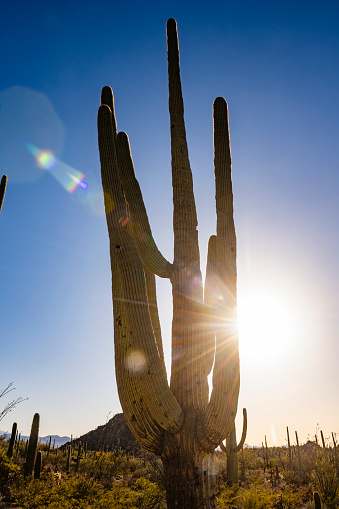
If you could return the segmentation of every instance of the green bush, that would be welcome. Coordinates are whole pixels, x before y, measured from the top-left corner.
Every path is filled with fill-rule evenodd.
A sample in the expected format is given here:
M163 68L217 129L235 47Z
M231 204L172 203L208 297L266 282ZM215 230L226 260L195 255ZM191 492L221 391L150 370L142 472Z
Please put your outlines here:
M13 463L12 459L9 458L3 449L1 449L0 452L0 487L1 487L6 483L10 480L9 479L19 472L20 469L19 466L14 463Z

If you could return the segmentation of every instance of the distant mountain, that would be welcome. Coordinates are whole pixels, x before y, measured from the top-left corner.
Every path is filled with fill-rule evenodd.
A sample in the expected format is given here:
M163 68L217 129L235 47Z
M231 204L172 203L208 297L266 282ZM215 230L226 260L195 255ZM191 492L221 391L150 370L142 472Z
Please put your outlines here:
M85 444L87 441L87 450L97 450L101 449L112 450L119 447L127 452L134 453L136 454L142 450L142 446L138 443L127 426L123 413L117 414L106 423L74 440L74 442Z
M50 435L43 437L39 437L39 442L42 443L49 443L50 438L51 436L51 444L55 446L57 448L61 446L70 441L70 437L66 436L61 437L57 435ZM9 439L11 435L11 433L0 431L0 436L5 436L5 438ZM21 440L28 440L30 436L21 435ZM54 442L55 439L55 444Z
M73 444L80 442L84 445L87 441L87 450L99 450L101 449L112 450L119 447L125 451L136 454L142 450L142 446L138 443L127 426L123 412L112 417L106 424L102 425L91 431L73 440ZM51 445L55 441L55 447L60 447L70 442L70 437L65 436L61 437L57 435L51 435ZM44 443L48 443L50 439L50 435L43 437L39 437L39 442ZM0 435L5 435L6 438L10 438L11 434L0 431ZM27 440L29 436L21 436L21 440Z

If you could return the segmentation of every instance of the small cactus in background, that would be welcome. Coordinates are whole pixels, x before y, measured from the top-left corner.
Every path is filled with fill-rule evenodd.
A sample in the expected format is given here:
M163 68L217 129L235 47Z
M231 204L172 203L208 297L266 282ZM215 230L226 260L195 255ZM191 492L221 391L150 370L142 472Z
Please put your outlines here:
M287 431L287 437L288 447L289 463L289 468L291 468L292 460L292 455L290 441L289 430L288 426L286 427Z
M18 423L14 422L12 427L12 431L8 449L7 451L7 455L10 459L11 458L13 454L13 450L16 436L17 430L17 424Z
M7 183L7 176L5 175L3 175L1 179L0 186L0 211L1 211L4 199Z
M51 446L51 441L52 437L50 435L47 451L47 457L49 457Z
M79 472L80 464L81 459L83 459L82 448L81 443L79 443L78 452L76 459L76 473L78 473Z
M296 440L297 448L298 463L299 471L299 475L301 478L302 473L302 469L301 458L299 442L297 431L295 431Z
M71 445L68 445L67 448L67 455L66 468L66 472L69 473L70 471L70 466L71 450Z
M42 452L40 451L38 451L36 457L34 469L34 479L40 479L41 470L42 458Z
M16 448L15 457L17 458L19 454L20 444L21 437L21 433L19 433L17 441Z
M236 435L236 429L234 424L230 434L226 438L226 447L221 441L220 447L222 451L226 453L227 459L227 481L229 485L233 485L239 481L238 453L243 447L246 438L247 430L247 412L245 407L243 410L243 426L242 435L239 443L237 446Z
M39 432L40 416L37 412L33 418L30 435L28 443L25 465L24 466L24 476L32 476L35 461L37 452L38 438Z
M321 509L321 501L319 493L316 490L313 494L314 503L315 507L315 509Z

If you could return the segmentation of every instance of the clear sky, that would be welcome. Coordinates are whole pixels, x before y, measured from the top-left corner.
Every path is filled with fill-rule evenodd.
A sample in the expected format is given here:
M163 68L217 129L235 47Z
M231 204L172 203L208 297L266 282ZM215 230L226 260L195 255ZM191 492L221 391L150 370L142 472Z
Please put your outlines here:
M129 134L135 166L156 242L168 260L173 258L172 203L165 22L173 16L178 22L186 126L198 215L202 265L204 272L208 237L215 232L212 108L214 97L223 96L229 103L233 174L235 218L238 246L238 300L241 366L240 407L248 408L248 444L261 444L266 434L269 445L285 443L286 426L304 442L316 432L317 423L326 436L339 431L338 387L339 383L339 279L338 150L339 128L339 6L337 1L183 1L143 2L63 1L39 2L35 0L18 5L13 1L2 8L0 99L0 175L8 174L8 187L0 219L0 389L13 380L16 389L12 397L29 397L0 423L0 429L10 430L14 419L22 433L28 434L34 412L41 414L41 435L53 434L78 436L104 423L108 415L121 411L115 383L109 244L102 199L96 125L101 88L108 84L114 89L118 127ZM158 292L167 366L170 358L171 318L171 288L168 281L159 281ZM236 426L240 436L241 414Z

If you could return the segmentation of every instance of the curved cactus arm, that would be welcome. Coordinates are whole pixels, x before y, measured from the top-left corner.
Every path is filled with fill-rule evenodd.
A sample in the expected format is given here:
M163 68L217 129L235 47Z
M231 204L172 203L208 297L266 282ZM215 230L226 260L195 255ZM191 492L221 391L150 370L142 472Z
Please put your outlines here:
M5 175L3 175L1 179L0 186L0 211L1 211L4 199L7 183L7 176Z
M205 357L204 361L206 366L207 375L211 370L213 365L215 352L215 309L218 302L219 296L218 290L219 284L216 267L217 260L216 255L216 236L214 235L209 238L205 283L204 290L204 317L205 339Z
M112 122L112 112L108 106L103 105L99 107L98 117L99 149L100 155L103 191L108 229L111 246L112 267L113 271L116 265L121 277L122 297L124 304L126 316L126 331L125 346L130 363L128 368L133 382L137 384L148 404L148 410L152 421L164 430L176 432L182 424L183 414L179 405L168 386L165 367L160 357L154 336L148 305L148 300L143 267L127 222L124 226L121 217L127 217L127 208L121 184L115 146L115 140Z
M128 209L130 215L132 207L136 208L131 197L126 197L126 191L124 184L129 188L132 187L127 185L128 177L123 180L124 175L126 175L126 169L120 167L120 163L129 166L128 168L132 173L131 177L135 182L140 194L138 197L144 210L141 215L143 224L145 225L141 237L142 239L149 233L148 242L149 245L153 243L155 245L150 228L139 185L135 178L133 164L127 135L120 133L117 137L117 126L114 107L114 96L111 87L107 86L102 88L101 100L101 104L109 106L112 113L112 125L113 133L116 144L119 169L119 173L124 190L125 198L130 201ZM156 299L156 286L154 274L144 266L146 284L149 308L153 329L160 356L164 363L164 358L161 334L161 330ZM128 153L126 158L122 149L120 152L120 161L119 158L119 143L118 138L126 138L128 146ZM163 267L167 266L169 273L171 269L171 264L165 260L155 246L156 253L155 254L156 261L160 260ZM132 228L134 239L138 247L137 237L134 230L134 222L132 217ZM140 255L142 250L138 249ZM125 162L127 158L127 163ZM148 231L146 231L148 226Z
M146 285L149 311L152 324L153 330L157 345L160 358L164 363L164 355L163 348L160 322L157 303L156 296L156 283L154 274L150 271L144 266L144 270Z
M222 452L226 453L227 451L226 447L222 441L219 445L219 446L222 451Z
M154 423L150 417L150 413L145 399L138 382L138 370L133 370L133 355L131 358L127 340L127 325L125 305L123 297L122 284L120 273L114 255L112 255L112 289L114 321L114 336L116 377L119 396L126 421L130 429L135 437L141 445L156 454L161 454L162 450L163 430L156 425ZM114 250L115 246L111 244L110 249ZM136 355L135 360L139 358Z
M238 338L236 323L236 241L233 214L233 198L231 176L231 164L227 104L223 98L217 98L214 103L214 135L216 195L217 223L216 254L216 269L219 280L219 303L215 313L216 351L213 375L213 388L210 401L198 424L198 434L201 445L209 450L217 446L231 431L236 414L240 382Z
M242 435L240 441L238 445L236 443L231 447L231 441L228 440L229 437L226 438L226 447L222 441L219 445L219 446L222 451L226 453L231 453L229 452L238 453L242 449L246 438L247 430L247 413L246 408L243 408L243 424ZM235 425L234 423L230 436L229 434L230 437L233 432L235 438L236 435L235 432Z
M247 431L247 412L246 408L243 408L243 424L242 435L238 445L236 447L233 451L238 453L243 447L245 442Z
M125 197L129 207L130 216L133 236L140 256L145 266L152 272L160 277L169 278L172 270L172 264L167 261L159 251L153 238L145 206L139 184L136 178L131 153L130 146L127 134L123 132L119 132L117 136L117 152L121 183L123 187Z

